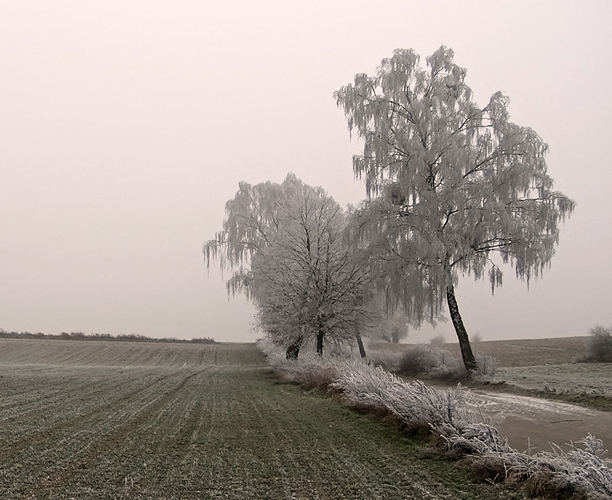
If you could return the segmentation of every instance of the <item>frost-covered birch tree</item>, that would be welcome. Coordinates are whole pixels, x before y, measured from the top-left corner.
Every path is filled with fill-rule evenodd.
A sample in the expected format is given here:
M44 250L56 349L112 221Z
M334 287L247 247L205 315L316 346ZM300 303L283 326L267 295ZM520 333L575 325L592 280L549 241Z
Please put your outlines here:
M453 50L441 47L426 60L427 68L420 67L418 55L411 50L396 50L391 58L383 60L375 76L357 74L353 83L341 88L333 96L346 115L349 129L365 141L363 154L353 157L353 166L356 177L365 179L368 198L356 213L354 227L361 240L367 243L371 261L390 302L403 308L419 321L435 317L445 301L457 334L466 368L475 371L477 367L457 304L455 290L459 276L466 275L479 279L487 275L493 290L502 283L502 272L492 257L496 255L513 266L517 277L527 281L540 275L551 260L559 237L559 224L573 212L575 202L553 188L553 179L548 175L545 157L548 147L532 129L514 124L508 119L508 98L498 91L482 109L472 99L472 92L465 82L466 70L453 63Z
M314 188L303 183L290 173L281 185L268 182L254 185L242 182L235 197L226 203L226 216L222 231L204 245L204 254L207 265L217 258L222 269L233 271L226 284L230 293L243 292L256 305L258 325L274 342L285 346L288 357L296 358L302 345L313 339L318 353L322 355L324 342L344 342L356 339L363 354L359 328L365 314L363 307L363 274L346 247L343 239L346 217L340 206L320 188Z

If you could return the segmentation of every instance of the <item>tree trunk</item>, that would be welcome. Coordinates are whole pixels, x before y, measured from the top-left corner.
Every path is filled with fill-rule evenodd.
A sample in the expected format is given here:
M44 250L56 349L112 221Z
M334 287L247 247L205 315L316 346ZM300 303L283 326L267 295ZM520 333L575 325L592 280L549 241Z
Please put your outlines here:
M359 349L360 354L361 358L365 358L366 357L366 353L364 347L361 337L359 333L356 333L356 338Z
M317 354L322 357L323 351L323 340L325 335L325 331L323 327L320 326L318 330L317 337Z
M447 301L451 318L458 338L464 365L468 372L478 371L477 363L471 348L468 335L459 312L459 310L455 296L454 287L452 281L446 288Z
M392 343L396 343L395 344L399 343L400 337L401 332L399 327L393 327L392 332Z
M286 359L298 359L299 352L303 340L303 336L300 336L291 344L287 347L286 352Z

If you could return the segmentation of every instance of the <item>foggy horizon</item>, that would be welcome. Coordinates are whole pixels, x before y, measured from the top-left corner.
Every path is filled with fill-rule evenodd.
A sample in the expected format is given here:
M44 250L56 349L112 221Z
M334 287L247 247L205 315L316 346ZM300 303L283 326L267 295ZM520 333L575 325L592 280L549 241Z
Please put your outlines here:
M594 325L612 326L612 281L605 263L611 249L609 195L612 177L608 152L612 100L609 95L612 4L601 0L582 4L569 1L518 2L383 1L374 5L359 1L293 3L277 2L108 2L93 4L60 0L50 3L3 2L0 6L0 62L5 72L1 84L0 214L0 327L6 331L107 333L184 338L211 337L220 342L250 342L263 335L251 331L254 309L241 295L229 299L218 266L206 269L201 245L222 229L225 202L233 197L240 183L281 182L290 171L309 185L323 187L342 207L365 199L365 186L353 176L352 155L360 152L363 144L349 134L343 112L337 108L332 93L352 81L357 73L373 74L383 58L391 57L394 49L415 49L422 62L442 44L453 49L455 63L467 69L466 81L480 107L498 90L510 97L510 121L531 128L548 144L547 167L557 189L577 202L575 213L561 226L559 244L550 268L528 286L504 265L504 284L492 297L489 282L461 278L456 293L467 331L486 340L582 336ZM450 321L416 331L411 329L405 342L423 341L442 333L448 343L457 341Z

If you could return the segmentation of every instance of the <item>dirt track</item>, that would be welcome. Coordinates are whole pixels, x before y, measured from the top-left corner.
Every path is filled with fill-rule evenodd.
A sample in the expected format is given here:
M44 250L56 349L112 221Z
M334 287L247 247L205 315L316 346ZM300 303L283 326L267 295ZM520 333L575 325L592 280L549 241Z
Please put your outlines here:
M612 413L593 410L569 404L535 398L476 390L472 390L469 399L471 408L482 415L498 428L500 435L508 437L509 444L520 452L531 448L533 452L551 450L550 442L556 444L567 450L567 446L562 446L571 441L576 442L590 433L601 439L607 449L612 450Z

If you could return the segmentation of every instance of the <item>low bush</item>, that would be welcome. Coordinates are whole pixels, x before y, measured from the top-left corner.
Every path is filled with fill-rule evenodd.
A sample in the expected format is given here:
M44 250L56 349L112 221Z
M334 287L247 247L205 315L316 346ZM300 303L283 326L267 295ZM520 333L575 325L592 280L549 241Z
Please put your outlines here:
M266 339L260 339L257 344L260 349L266 355L268 362L278 376L289 382L297 384L307 389L317 388L322 389L328 388L332 382L336 380L339 375L339 366L347 356L328 356L324 357L313 353L301 353L298 359L287 359L285 351L278 346Z
M409 376L420 376L432 373L434 370L438 370L442 367L447 367L446 363L447 359L444 351L431 346L421 345L415 345L409 347L402 356L398 368L398 373ZM466 371L461 372L461 366L454 367L462 374Z
M446 339L444 335L443 334L439 334L428 341L431 346L438 347L442 346L446 344Z
M452 353L446 350L439 345L415 345L409 347L402 356L397 365L396 372L407 376L431 379L460 381L468 377L463 361L460 355ZM479 375L487 377L494 377L497 364L492 356L483 356L477 358L479 370Z
M612 362L612 326L607 328L600 326L595 326L589 330L590 335L589 350L587 355L584 361L597 362Z
M382 367L386 370L392 372L397 373L404 353L400 350L388 350L374 349L370 348L367 352L367 360L373 365Z

